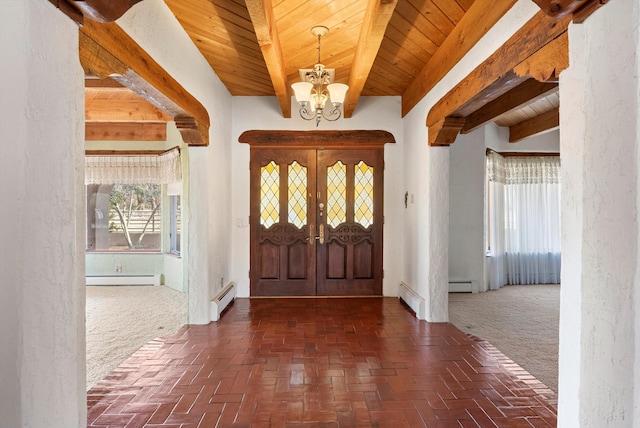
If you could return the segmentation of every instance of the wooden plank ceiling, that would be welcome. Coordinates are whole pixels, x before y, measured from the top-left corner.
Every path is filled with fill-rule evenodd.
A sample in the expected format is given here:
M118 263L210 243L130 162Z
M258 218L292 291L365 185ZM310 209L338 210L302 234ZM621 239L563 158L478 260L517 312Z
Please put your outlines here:
M351 85L345 103L345 117L351 117L360 96L401 96L403 100L403 114L407 113L456 63L517 0L164 0L170 9L226 87L233 96L277 96L285 118L297 113L297 106L290 106L291 84L299 80L299 68L313 68L318 56L317 39L309 32L312 27L322 25L330 29L321 44L321 61L326 67L335 69L335 81ZM122 90L105 85L99 90L87 88L87 120L166 121L167 117L129 101L117 100L107 92ZM545 93L541 100L540 93L534 97L535 106L520 104L509 112L503 112L496 123L510 127L550 110L557 109L558 95ZM95 115L108 109L103 104L109 104L119 111L119 119L96 119ZM144 111L145 116L134 119Z

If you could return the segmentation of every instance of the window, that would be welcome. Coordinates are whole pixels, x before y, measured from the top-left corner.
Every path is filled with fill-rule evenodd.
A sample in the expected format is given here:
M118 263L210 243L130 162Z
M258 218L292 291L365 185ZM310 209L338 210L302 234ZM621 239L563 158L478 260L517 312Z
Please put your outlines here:
M171 195L170 198L170 252L176 255L180 255L181 249L180 251L181 245L180 241L181 239L181 200L180 195Z
M492 151L487 154L488 198L488 216L490 251L490 287L494 289L506 284L560 283L561 255L560 210L560 160L558 156L505 156Z
M87 251L161 251L162 228L161 195L161 184L90 184L87 186Z

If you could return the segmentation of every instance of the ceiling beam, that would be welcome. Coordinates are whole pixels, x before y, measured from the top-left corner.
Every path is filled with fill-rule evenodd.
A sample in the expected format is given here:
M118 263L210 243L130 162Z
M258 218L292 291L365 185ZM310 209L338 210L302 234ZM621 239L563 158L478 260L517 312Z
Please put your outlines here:
M552 17L562 17L577 13L581 10L583 15L587 11L589 15L598 8L606 3L609 0L533 0L544 13ZM583 22L582 20L577 23ZM584 12L583 9L587 9Z
M598 0L596 1L589 1L583 6L577 10L573 14L573 22L577 24L583 23L586 19L600 7L605 5L609 0Z
M453 30L404 92L402 96L402 113L403 117L439 82L500 19L516 2L516 0L475 0L471 6Z
M97 98L85 97L85 121L128 121L132 122L141 121L173 121L173 118L155 106L142 99L119 99L115 98L111 99Z
M466 117L466 121L460 132L466 134L507 112L544 97L558 90L558 84L539 82L534 79L529 79L475 111Z
M125 86L173 117L185 143L192 145L206 146L209 142L209 130L210 122L208 113L199 101L187 91L115 23L101 24L86 18L85 25L80 29L79 40L79 56L86 75L102 78L110 77Z
M566 32L550 42L514 68L515 73L520 76L530 76L541 82L558 82L560 73L569 66L569 48L568 33Z
M370 73L383 39L389 22L397 4L397 0L369 0L364 19L359 36L356 50L351 68L348 85L349 86L344 103L344 117L350 119L361 95L362 91Z
M441 119L438 123L433 126L433 128L438 130L438 132L428 132L429 146L449 146L454 142L465 123L465 117L457 117L449 116Z
M83 24L83 16L99 22L112 22L118 19L134 5L143 0L48 0L59 9L79 24Z
M85 140L90 141L103 141L107 140L120 141L166 141L166 132L167 126L166 122L85 122Z
M509 142L514 143L523 140L523 139L559 128L559 109L556 108L515 125L509 127Z
M246 4L255 32L260 47L281 109L284 117L291 118L291 100L286 73L286 69L277 28L273 14L273 9L271 0L246 0Z
M110 78L105 78L85 77L85 88L126 88L122 84Z
M527 78L518 75L512 71L517 66L566 31L572 16L553 18L548 16L543 12L539 12L519 30L494 53L460 82L431 108L426 123L429 128L429 144L448 144L449 138L440 140L441 131L439 127L444 123L443 119L447 117L465 117L522 83Z

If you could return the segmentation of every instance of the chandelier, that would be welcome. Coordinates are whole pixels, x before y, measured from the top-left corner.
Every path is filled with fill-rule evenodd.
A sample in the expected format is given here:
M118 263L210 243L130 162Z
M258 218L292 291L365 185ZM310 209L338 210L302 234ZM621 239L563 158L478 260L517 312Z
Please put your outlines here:
M335 69L328 69L321 63L320 52L321 37L328 33L328 28L323 26L316 26L311 29L311 33L318 38L318 60L313 69L300 69L299 72L301 81L291 85L297 101L300 105L300 116L306 120L311 120L315 119L317 127L323 118L329 121L335 121L341 117L340 106L343 104L346 92L349 88L348 85L340 83L331 83L334 79L335 73ZM324 108L328 100L330 100L330 108Z

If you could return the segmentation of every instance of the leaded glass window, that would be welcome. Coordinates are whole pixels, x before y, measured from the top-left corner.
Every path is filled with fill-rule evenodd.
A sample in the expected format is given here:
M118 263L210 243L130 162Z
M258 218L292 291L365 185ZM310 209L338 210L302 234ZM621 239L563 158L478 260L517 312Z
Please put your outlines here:
M260 215L260 223L267 228L278 222L279 218L279 165L272 161L261 169L261 178Z
M291 165L288 166L288 221L297 227L300 228L306 224L307 220L307 168L294 161Z
M346 166L341 161L337 161L334 165L327 167L327 223L334 228L346 221Z
M369 166L361 161L355 166L355 173L354 180L355 184L354 195L354 221L361 224L365 228L369 227L373 222L373 209L374 205L373 198L373 167Z

